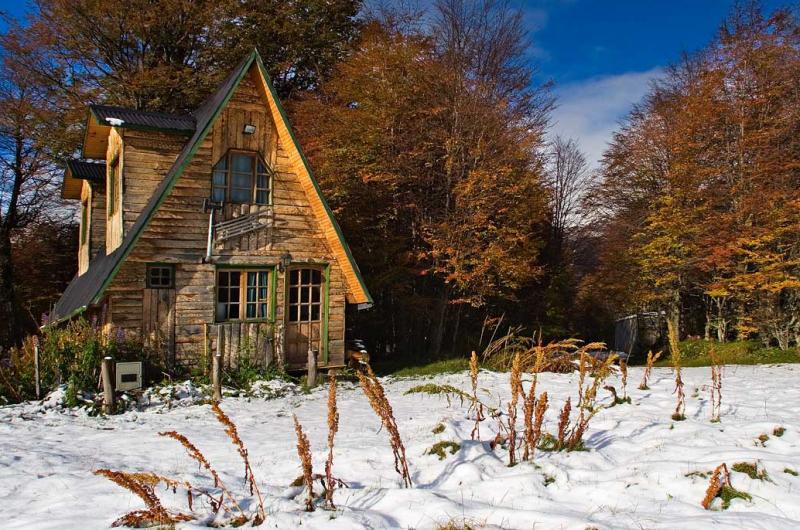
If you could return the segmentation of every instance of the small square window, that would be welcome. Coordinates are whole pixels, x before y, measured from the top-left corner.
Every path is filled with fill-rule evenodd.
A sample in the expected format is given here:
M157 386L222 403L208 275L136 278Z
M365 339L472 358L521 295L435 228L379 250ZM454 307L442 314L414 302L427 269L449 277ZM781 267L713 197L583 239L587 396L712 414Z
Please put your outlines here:
M174 265L147 264L147 288L173 288L175 284L174 281Z

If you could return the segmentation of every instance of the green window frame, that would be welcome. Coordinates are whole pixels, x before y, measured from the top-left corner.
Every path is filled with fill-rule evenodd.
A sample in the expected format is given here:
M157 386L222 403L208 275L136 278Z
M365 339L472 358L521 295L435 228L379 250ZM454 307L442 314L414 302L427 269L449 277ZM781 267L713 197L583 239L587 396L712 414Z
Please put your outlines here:
M273 266L267 267L222 267L217 269L216 274L215 307L215 321L219 322L232 321L269 321L274 320L275 303L275 271Z
M253 151L229 150L214 166L212 172L212 186L211 197L212 201L220 203L250 204L269 205L272 201L271 193L274 175L274 171L264 160L260 153Z
M121 167L119 162L119 158L117 155L113 160L109 168L108 197L108 213L109 217L112 216L118 212L121 200Z

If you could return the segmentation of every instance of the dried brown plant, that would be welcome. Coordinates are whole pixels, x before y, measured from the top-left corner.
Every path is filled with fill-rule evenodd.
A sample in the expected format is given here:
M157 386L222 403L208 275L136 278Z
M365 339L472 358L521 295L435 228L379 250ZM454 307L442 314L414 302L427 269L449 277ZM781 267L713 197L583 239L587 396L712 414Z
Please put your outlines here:
M536 399L535 394L538 381L538 374L543 369L544 363L545 350L542 346L540 341L536 348L535 360L533 368L533 376L531 385L525 398L523 406L525 435L524 436L524 447L523 460L527 461L531 457L535 448L534 425L533 417L536 404Z
M576 367L573 361L579 349L582 341L575 339L567 339L542 345L534 336L523 336L520 328L511 328L506 335L491 341L481 355L489 367L499 370L510 370L514 356L519 352L522 371L529 371L534 367L538 354L543 354L543 365L540 371L545 371L561 373L569 373L575 371ZM588 350L601 350L605 348L605 343L591 343L582 347Z
M559 447L565 446L566 442L567 429L568 429L570 421L571 405L571 397L568 397L563 407L559 416L557 440Z
M529 443L530 449L529 458L533 459L535 450L541 438L544 416L548 406L548 396L547 392L543 392L536 401L535 416L533 424L531 439Z
M722 384L723 368L715 349L713 347L710 351L710 358L712 362L711 369L711 373L712 381L710 390L711 394L711 400L712 404L711 417L711 422L717 422L721 421L721 396Z
M479 370L478 361L478 357L475 351L472 351L470 361L470 374L472 394L472 399L471 408L474 408L475 412L475 422L474 427L471 433L471 440L480 439L480 424L485 418L483 412L483 405L479 400L477 395L478 387L478 376Z
M188 455L210 474L214 481L214 486L220 489L222 493L219 499L212 499L212 507L216 514L221 508L230 514L232 510L226 505L226 498L231 503L238 513L237 519L246 518L244 512L230 491L221 479L219 475L216 471L210 464L202 452L183 435L175 431L159 432L159 436L169 437L179 442L186 450Z
M510 376L511 394L511 400L508 405L508 422L507 426L508 434L509 456L509 466L516 466L516 430L517 408L520 395L524 393L521 380L521 367L519 354L515 354Z
M649 390L648 381L650 376L655 362L660 358L663 352L661 351L654 354L652 350L648 352L647 357L646 366L644 371L642 380L638 388L641 390Z
M724 486L731 486L731 480L730 473L725 463L722 463L713 471L705 496L701 503L702 507L707 510L709 509L714 498L718 496Z
M685 412L685 400L684 385L681 375L681 366L682 356L679 344L678 330L676 329L671 320L668 320L668 334L670 349L670 354L675 375L675 389L673 393L677 394L677 401L676 408L671 418L676 421L681 421L685 419L684 410Z
M295 414L293 418L297 439L297 451L301 463L303 475L303 484L307 492L305 504L306 506L306 511L310 512L314 511L313 477L312 463L309 442Z
M620 359L619 364L621 374L622 390L623 395L622 400L625 401L627 400L627 387L628 371L628 367L627 363L624 359Z
M356 372L361 387L371 406L381 420L382 424L390 436L390 442L393 452L396 473L400 474L406 487L412 486L405 450L392 410L382 385L368 363L361 363Z
M239 454L243 461L245 468L245 481L248 482L251 495L256 494L258 501L258 509L253 521L253 526L259 526L266 518L263 498L259 489L249 461L247 449L240 437L236 426L223 410L220 407L218 403L214 402L211 406L212 411L219 422L223 425L225 432L236 447Z
M336 377L334 371L329 371L329 390L327 406L328 410L327 420L328 426L328 435L327 439L328 447L328 454L325 466L325 508L332 510L336 508L333 502L333 493L336 483L333 477L332 472L334 441L335 436L338 431L339 421L339 415L337 407L336 390Z
M179 522L194 520L192 516L181 513L171 513L164 507L154 492L154 486L162 481L162 477L152 474L134 474L106 469L97 469L93 474L105 477L116 484L138 496L145 504L147 510L136 510L123 515L112 523L113 527L123 526L138 527L157 525L173 525ZM172 483L178 483L169 479L164 479Z

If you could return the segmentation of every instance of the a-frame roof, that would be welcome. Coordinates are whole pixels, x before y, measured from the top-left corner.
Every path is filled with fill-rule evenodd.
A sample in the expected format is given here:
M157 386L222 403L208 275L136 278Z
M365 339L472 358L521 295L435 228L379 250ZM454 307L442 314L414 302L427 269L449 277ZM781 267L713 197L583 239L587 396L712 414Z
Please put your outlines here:
M372 305L372 299L344 237L322 193L305 156L295 136L258 52L254 50L249 56L243 59L222 83L215 93L198 109L193 114L196 124L195 131L153 194L134 224L126 234L121 245L110 254L102 252L92 261L86 273L75 278L67 288L53 310L51 323L70 318L80 313L89 306L99 303L112 280L156 212L166 198L212 128L216 119L235 91L241 81L253 67L257 68L263 83L270 109L278 130L279 139L286 146L293 169L297 172L325 238L338 260L350 293L350 301L365 307Z

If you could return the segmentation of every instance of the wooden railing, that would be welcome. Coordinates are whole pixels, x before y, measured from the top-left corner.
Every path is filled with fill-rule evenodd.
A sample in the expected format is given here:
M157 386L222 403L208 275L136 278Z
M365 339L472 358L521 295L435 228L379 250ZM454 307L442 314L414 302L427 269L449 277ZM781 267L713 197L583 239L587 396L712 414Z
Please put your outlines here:
M210 337L212 341L212 354L219 354L221 367L225 369L238 367L241 363L246 362L255 367L266 368L274 364L279 370L283 368L283 356L277 339L275 326L271 323L234 321L210 325Z

